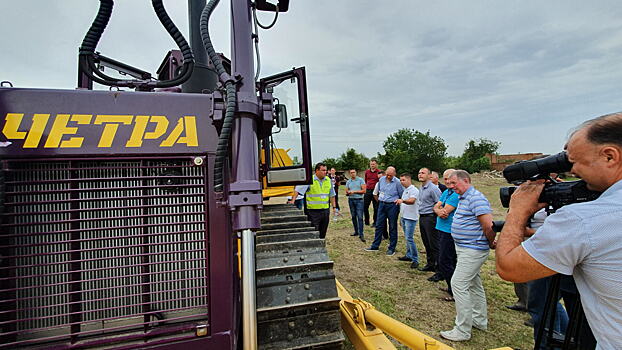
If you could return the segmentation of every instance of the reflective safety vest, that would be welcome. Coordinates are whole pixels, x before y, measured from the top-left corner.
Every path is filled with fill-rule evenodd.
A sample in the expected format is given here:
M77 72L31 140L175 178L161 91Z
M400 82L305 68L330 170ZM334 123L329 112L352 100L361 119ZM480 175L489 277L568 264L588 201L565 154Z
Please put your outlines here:
M325 177L321 185L319 181L314 178L312 183L306 193L306 204L308 209L329 209L329 203L331 186L331 182L330 178Z

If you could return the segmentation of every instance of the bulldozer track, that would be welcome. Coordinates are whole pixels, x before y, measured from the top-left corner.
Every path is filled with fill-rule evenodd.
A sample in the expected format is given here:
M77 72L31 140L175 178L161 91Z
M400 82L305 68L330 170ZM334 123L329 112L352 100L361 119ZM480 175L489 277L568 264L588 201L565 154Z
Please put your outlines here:
M282 349L341 349L343 338L340 322L339 299L336 288L333 263L328 256L324 240L319 238L319 234L301 210L291 205L265 205L261 217L262 227L257 233L256 244L256 273L258 336L259 348L263 350Z

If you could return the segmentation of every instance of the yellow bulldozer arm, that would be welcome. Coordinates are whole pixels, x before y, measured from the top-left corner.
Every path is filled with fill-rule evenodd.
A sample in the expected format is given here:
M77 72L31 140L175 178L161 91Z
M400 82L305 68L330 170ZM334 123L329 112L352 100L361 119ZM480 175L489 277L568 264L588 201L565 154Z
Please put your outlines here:
M348 338L357 350L392 350L396 349L392 342L387 338L386 333L400 343L414 350L453 350L455 349L406 325L390 317L375 309L373 305L361 299L354 299L340 282L336 280L338 294L341 299L340 303L342 327ZM508 347L493 349L495 350L513 350Z

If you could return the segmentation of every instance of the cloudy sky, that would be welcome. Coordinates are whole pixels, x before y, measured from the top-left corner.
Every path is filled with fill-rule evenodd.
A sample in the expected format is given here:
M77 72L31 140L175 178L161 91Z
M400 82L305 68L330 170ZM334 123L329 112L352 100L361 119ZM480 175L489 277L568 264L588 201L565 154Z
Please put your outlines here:
M279 72L295 66L306 66L314 160L337 156L350 146L370 157L382 151L382 143L387 136L401 128L411 128L442 137L449 146L448 154L459 155L468 139L484 137L501 142L501 153L532 152L554 153L560 150L570 129L588 118L622 110L622 20L622 3L618 0L586 1L533 1L307 0L291 2L289 12L281 14L274 29L260 32L262 76ZM19 87L75 88L77 49L97 10L98 0L32 0L0 1L0 33L0 80L8 80ZM160 25L147 0L117 1L112 19L98 49L104 54L154 73L165 53L176 46ZM224 1L215 13L211 29L217 50L229 54L228 2ZM172 18L182 30L187 31L186 0L169 0L164 2ZM269 22L272 14L260 14L261 22Z

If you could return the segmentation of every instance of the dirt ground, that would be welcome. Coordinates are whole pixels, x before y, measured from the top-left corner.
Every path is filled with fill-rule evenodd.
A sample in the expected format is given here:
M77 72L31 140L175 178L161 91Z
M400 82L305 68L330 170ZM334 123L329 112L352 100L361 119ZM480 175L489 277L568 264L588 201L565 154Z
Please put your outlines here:
M458 349L471 349L475 350L492 349L504 346L520 349L533 349L532 328L526 326L522 323L529 318L527 313L509 310L504 306L514 303L516 299L512 284L501 280L495 271L493 250L482 269L482 278L486 292L488 307L489 329L485 332L473 330L472 339L466 342L454 343L441 338L438 331L452 329L455 315L454 303L441 300L447 295L438 288L446 286L444 282L433 283L426 280L432 273L422 272L410 268L410 263L398 261L397 257L404 255L405 247L403 232L399 227L397 251L394 256L385 256L387 241L383 241L379 252L367 252L362 249L369 246L373 237L373 227L365 226L367 243L360 242L358 237L351 237L352 228L347 201L341 186L339 200L342 209L343 217L330 223L326 241L330 256L335 261L335 273L338 279L355 298L360 298L372 303L378 310L430 336ZM474 186L485 194L493 207L494 220L502 220L506 210L501 206L499 198L499 187L507 185L503 179L493 179L475 175L473 180ZM426 262L418 227L415 235L421 261ZM353 349L352 345L347 343L344 348ZM399 349L407 349L397 344ZM421 185L415 181L415 186Z

